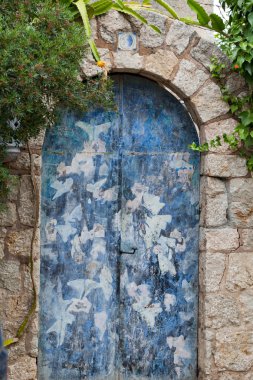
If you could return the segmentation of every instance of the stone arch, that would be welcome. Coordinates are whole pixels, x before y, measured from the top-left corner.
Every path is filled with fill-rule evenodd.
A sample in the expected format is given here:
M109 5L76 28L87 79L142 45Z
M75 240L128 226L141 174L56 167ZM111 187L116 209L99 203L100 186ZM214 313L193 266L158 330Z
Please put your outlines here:
M223 145L201 156L202 175L201 182L200 272L199 333L199 379L224 380L230 377L234 379L251 379L253 375L252 368L253 358L251 340L247 325L252 327L252 311L247 304L252 300L250 273L253 273L252 251L253 247L252 236L253 223L251 211L253 180L247 170L244 159L230 151ZM227 104L222 101L220 89L211 76L208 69L211 57L215 55L225 58L206 33L181 23L157 15L153 21L161 28L161 36L155 33L131 18L125 18L114 11L109 14L100 17L93 22L93 34L102 59L106 61L109 72L124 72L135 73L155 80L168 88L184 101L188 110L199 129L201 141L210 140L217 134L234 130L237 121L230 115ZM24 233L16 228L17 214L21 224L31 229L34 222L32 215L33 197L29 182L29 172L28 153L24 147L19 157L10 164L12 169L21 176L20 194L12 194L10 201L11 214L1 216L0 227L7 227L7 233L2 229L1 239L6 241L8 251L11 257L20 251L20 265L12 265L8 257L4 263L1 284L4 290L3 297L8 297L8 290L10 286L12 294L19 291L12 285L8 285L8 276L23 282L20 272L24 278L28 274L22 269L24 253L19 245ZM36 320L34 320L32 328L26 335L26 346L21 345L21 352L13 350L10 354L10 380L14 380L19 372L21 380L26 379L26 373L30 371L36 379ZM132 50L124 50L118 46L119 32L134 32L137 38L136 48ZM29 143L34 158L36 176L40 177L40 166L39 162L43 140L43 135ZM101 72L91 57L82 61L81 67L83 76L93 76ZM227 84L231 90L238 94L243 90L244 83L232 74L227 80ZM29 280L24 288L28 295L24 301L28 304L29 292ZM9 330L15 330L15 321L9 321ZM19 319L26 314L26 307L20 312ZM39 283L38 270L36 277Z
M106 15L98 18L93 24L94 37L102 59L106 62L109 73L132 73L152 79L164 86L184 102L186 107L199 131L201 142L209 141L218 134L233 132L237 122L230 114L228 105L222 100L222 95L218 85L211 75L209 68L212 56L217 56L221 59L227 61L227 59L215 44L214 37L207 32L188 26L178 21L169 20L161 16L156 16L152 21L161 28L162 34L158 35L148 28L140 24L131 18L127 18L115 12L111 12ZM218 148L211 148L209 153L201 155L201 207L200 230L200 269L199 330L199 379L216 379L220 371L226 377L232 371L237 371L237 364L230 366L228 356L239 349L234 345L230 350L227 358L222 349L224 338L219 330L216 339L212 328L218 328L238 322L236 300L230 296L224 295L226 287L232 289L236 287L231 277L227 280L228 286L223 284L220 290L220 284L223 280L223 274L225 270L231 271L227 265L226 256L229 252L238 250L240 243L237 225L241 225L233 210L233 195L231 206L227 188L231 183L234 189L243 185L248 174L244 159L234 154L224 144ZM102 72L91 58L82 61L81 69L84 77L94 76ZM120 33L130 33L136 35L136 47L132 50L123 50L119 43ZM227 86L236 93L240 93L244 87L244 82L233 74L227 77ZM226 314L227 307L233 316L229 318ZM235 339L234 334L230 332L229 339ZM214 347L214 355L211 354L211 347ZM230 243L224 243L229 239Z

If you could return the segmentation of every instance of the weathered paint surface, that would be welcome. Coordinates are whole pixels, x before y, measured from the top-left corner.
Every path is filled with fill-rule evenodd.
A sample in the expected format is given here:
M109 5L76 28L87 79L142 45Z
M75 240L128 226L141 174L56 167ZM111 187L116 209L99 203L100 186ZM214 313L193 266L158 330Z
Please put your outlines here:
M65 114L60 125L47 133L43 155L42 220L41 226L42 240L40 312L40 341L39 380L114 379L196 379L197 294L198 256L198 204L199 156L187 149L189 143L197 140L195 129L183 106L167 92L156 84L146 79L128 75L115 76L115 90L119 111L110 113L97 110L83 115Z

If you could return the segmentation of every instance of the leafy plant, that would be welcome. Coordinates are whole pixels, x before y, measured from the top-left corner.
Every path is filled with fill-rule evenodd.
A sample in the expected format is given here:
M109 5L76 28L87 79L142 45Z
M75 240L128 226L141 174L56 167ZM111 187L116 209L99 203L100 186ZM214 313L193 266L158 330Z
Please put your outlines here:
M248 82L253 83L253 0L219 0L223 8L227 12L229 17L226 23L226 32L227 36L220 36L221 42L220 44L221 48L230 59L234 66L240 74L242 74L247 81Z
M79 62L83 57L86 46L86 39L85 34L81 26L73 20L73 15L67 7L49 0L41 1L12 1L10 6L10 1L2 0L1 5L0 35L1 55L0 78L0 119L1 137L5 142L13 139L20 141L25 141L29 138L37 135L41 128L49 127L55 123L61 109L66 107L72 109L87 110L90 104L95 102L106 105L112 103L105 87L101 88L99 80L93 80L87 83L83 83L77 80L79 69Z
M98 79L93 79L84 83L77 79L79 71L79 63L87 49L87 41L84 30L80 24L75 22L71 11L67 6L51 0L36 1L20 0L1 0L0 29L1 62L0 69L0 141L3 151L6 144L14 140L18 142L25 142L31 137L37 136L41 129L49 127L56 123L62 108L70 108L74 110L87 110L91 104L97 104L105 106L112 106L111 82ZM8 191L8 171L3 164L4 154L0 156L0 206L5 203Z
M199 146L192 144L191 148L201 152L208 151L210 147L220 146L222 141L226 143L232 150L238 151L241 156L246 158L249 170L253 171L253 0L248 0L244 1L240 0L221 0L221 4L224 10L228 13L229 17L226 23L225 34L219 35L220 46L223 51L229 58L231 63L229 67L224 62L220 62L217 57L213 57L210 69L213 77L216 78L220 86L224 100L229 104L231 112L238 121L238 124L232 134L225 133L221 136L216 136L216 138L209 143L205 143ZM242 94L236 95L230 92L225 83L225 77L233 71L243 76L247 85L247 89L246 94Z

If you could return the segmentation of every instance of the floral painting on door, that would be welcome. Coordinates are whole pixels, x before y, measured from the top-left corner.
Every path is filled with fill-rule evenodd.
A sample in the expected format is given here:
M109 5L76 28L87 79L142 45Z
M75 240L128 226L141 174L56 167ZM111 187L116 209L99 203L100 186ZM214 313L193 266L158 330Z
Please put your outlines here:
M84 115L77 115L69 110L64 113L61 124L47 133L43 151L42 201L41 232L42 236L41 257L40 323L39 380L74 379L192 379L196 379L197 355L198 244L199 154L188 150L188 144L198 139L193 123L182 104L156 83L141 77L121 74L115 77L115 97L118 108L117 112L94 110Z

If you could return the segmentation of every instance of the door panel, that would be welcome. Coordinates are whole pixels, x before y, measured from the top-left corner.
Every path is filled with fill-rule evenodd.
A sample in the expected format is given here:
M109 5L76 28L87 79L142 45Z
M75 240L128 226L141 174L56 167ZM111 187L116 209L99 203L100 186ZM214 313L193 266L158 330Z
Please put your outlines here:
M41 267L39 380L119 379L196 380L197 315L199 155L188 150L188 144L198 140L194 126L185 109L172 95L152 81L132 75L116 75L114 79L118 112L105 112L98 109L81 116L66 111L60 125L47 132L43 153L41 241Z
M120 344L122 355L122 371L124 379L136 379L139 375L143 379L195 379L196 369L193 364L196 360L197 283L198 269L196 252L198 248L198 235L196 207L196 200L190 191L193 184L190 179L188 184L180 182L175 167L180 168L184 160L190 172L193 162L189 163L185 158L185 154L178 154L134 156L124 157L123 176L122 228L126 220L133 230L134 240L130 231L124 235L125 240L130 235L130 243L124 242L125 247L135 248L135 254L121 253L121 269ZM135 243L131 245L133 239Z
M140 78L126 77L121 88L123 122L122 161L122 177L121 242L122 251L128 253L122 253L120 264L121 269L120 306L120 345L122 356L121 375L123 379L195 379L196 377L198 257L198 204L199 194L198 183L199 179L198 170L199 157L187 149L188 144L196 139L196 134L182 105L155 83Z
M114 372L116 357L116 323L118 315L118 236L117 216L118 208L118 132L117 128L118 122L115 114L102 114L98 111L81 117L73 114L66 114L61 125L55 128L47 134L43 155L42 210L41 288L40 297L40 343L39 378L45 380L64 380L89 378L104 379L114 379Z

